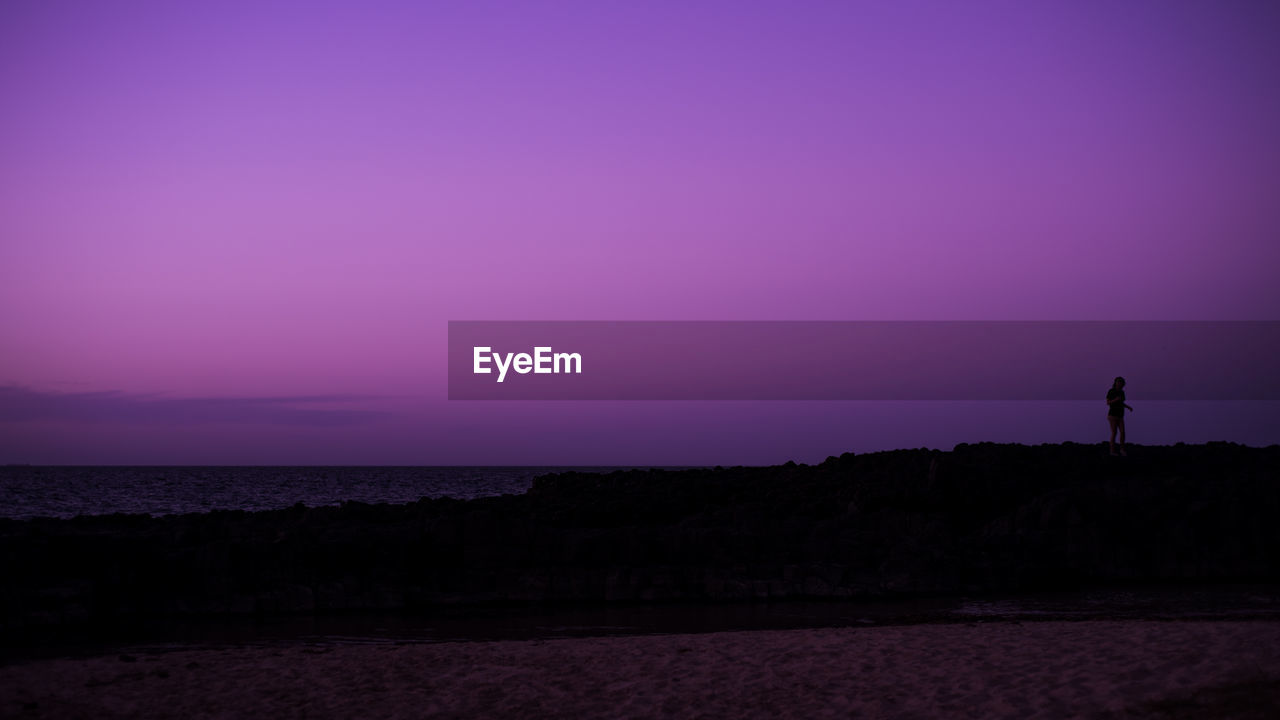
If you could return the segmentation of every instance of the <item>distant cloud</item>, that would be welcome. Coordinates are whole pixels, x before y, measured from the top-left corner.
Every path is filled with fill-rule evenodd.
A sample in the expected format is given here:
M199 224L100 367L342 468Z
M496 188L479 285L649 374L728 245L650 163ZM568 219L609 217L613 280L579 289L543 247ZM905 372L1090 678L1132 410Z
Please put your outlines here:
M45 420L99 423L164 424L200 424L207 423L287 425L292 426L338 426L360 424L384 417L386 412L334 406L370 399L364 396L342 395L322 395L267 397L200 397L182 398L114 391L92 392L44 392L16 386L0 386L0 422L18 422Z

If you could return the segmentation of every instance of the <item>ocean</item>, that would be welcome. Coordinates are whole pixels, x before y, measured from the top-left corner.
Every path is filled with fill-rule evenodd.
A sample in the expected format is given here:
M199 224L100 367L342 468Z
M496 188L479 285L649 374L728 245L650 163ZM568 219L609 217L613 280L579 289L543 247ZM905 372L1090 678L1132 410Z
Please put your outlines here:
M631 468L548 466L512 467L375 467L197 466L175 467L153 466L25 466L0 466L0 517L20 519L39 517L65 518L116 513L161 515L230 510L258 511L290 507L298 503L315 507L354 501L366 503L409 503L424 498L452 497L462 499L525 493L538 475L567 471L604 473Z

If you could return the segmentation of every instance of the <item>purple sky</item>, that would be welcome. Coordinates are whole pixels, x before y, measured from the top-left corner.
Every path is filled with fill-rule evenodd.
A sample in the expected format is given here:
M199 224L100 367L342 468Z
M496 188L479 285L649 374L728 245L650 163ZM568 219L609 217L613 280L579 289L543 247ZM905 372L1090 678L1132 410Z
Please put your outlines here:
M45 2L13 0L0 6L0 463L715 463L813 461L842 451L992 441L1105 440L1102 403L448 403L444 351L447 320L916 319L1280 319L1280 9L1259 2L865 3ZM1273 406L1140 404L1140 378L1130 378L1133 440L1280 442L1280 411Z

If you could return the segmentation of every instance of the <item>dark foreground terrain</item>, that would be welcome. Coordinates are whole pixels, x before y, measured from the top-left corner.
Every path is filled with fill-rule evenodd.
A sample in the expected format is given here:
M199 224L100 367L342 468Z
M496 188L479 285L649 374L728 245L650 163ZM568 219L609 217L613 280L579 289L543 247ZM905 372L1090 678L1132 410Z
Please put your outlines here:
M833 457L818 465L548 475L537 479L528 494L461 501L446 498L401 505L360 505L255 512L227 511L173 516L115 515L68 519L0 520L0 632L9 637L147 618L412 609L465 605L541 602L727 601L760 598L879 598L927 594L1022 592L1130 584L1272 583L1280 579L1280 448L1214 444L1131 448L1129 458L1112 458L1098 445L961 445L950 451L911 450Z

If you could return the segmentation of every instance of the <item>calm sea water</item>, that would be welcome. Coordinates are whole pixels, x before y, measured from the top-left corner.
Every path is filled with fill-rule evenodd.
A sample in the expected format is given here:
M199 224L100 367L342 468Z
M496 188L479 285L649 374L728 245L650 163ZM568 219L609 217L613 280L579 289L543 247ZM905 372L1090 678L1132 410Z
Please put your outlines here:
M462 499L527 492L535 476L561 471L610 472L624 467L244 467L0 466L0 518L60 517L116 513L179 514L225 509L260 510L284 508L300 502L308 506L335 505L349 500L370 503L408 503L427 497L451 497Z

